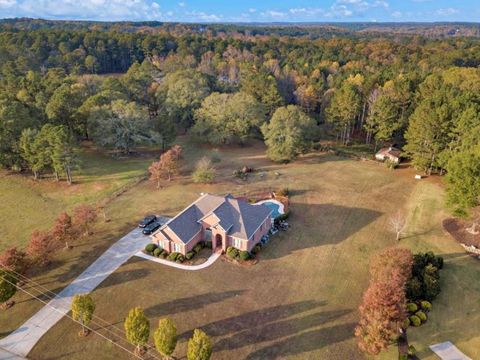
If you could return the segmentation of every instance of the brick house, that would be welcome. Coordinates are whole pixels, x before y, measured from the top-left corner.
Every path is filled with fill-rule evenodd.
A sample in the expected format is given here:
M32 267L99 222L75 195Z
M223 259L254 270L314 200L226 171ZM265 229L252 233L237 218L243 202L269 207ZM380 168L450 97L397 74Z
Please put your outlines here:
M208 194L204 194L151 235L152 242L169 252L177 252L184 255L193 249L196 244L202 241L211 241L213 251L220 249L225 252L228 246L232 246L240 250L249 251L267 234L272 225L272 210L264 205L253 205L229 195L225 196L219 196Z

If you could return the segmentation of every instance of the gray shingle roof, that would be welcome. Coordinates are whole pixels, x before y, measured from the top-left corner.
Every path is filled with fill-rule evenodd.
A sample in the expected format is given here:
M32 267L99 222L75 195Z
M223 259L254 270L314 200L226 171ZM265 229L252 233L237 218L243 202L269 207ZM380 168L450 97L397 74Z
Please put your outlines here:
M222 196L217 196L206 193L186 208L161 228L162 233L165 234L162 230L168 227L185 243L189 242L195 234L199 232L201 228L201 219L212 214L214 214L219 220L218 224L225 230L227 234L240 238L248 240L271 213L272 212L266 205L252 205L244 201L235 199L232 195Z

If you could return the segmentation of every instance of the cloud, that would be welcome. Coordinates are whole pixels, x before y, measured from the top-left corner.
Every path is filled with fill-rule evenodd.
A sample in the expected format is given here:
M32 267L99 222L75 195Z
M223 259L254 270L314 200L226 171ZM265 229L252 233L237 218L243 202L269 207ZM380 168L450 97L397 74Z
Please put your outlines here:
M322 15L326 14L324 10L320 8L292 8L288 10L292 15L296 15L310 17L315 16Z
M365 15L371 9L378 8L389 9L389 4L387 1L383 0L365 1L367 0L336 0L332 5L329 12L325 16L344 17L350 17L356 15Z
M213 14L209 14L204 12L194 11L189 11L191 12L186 12L185 15L192 19L189 20L204 22L218 22L222 20L222 15Z
M459 13L459 10L454 8L448 7L450 8L441 8L435 11L437 12L434 12L438 15L443 16L447 16Z
M399 18L402 17L403 13L402 15L402 12L398 11L395 11L391 13L391 16L395 18Z
M38 18L56 19L57 18L68 19L91 20L151 20L160 19L164 16L160 10L160 6L155 0L82 0L78 1L74 0L0 0L0 8L4 8L8 6L9 12L8 16L24 16Z
M279 11L272 10L268 10L266 11L261 13L262 16L270 17L271 18L277 18L275 19L281 18L285 18L287 15L287 13Z
M16 0L0 0L0 8L5 8L14 7L12 6L16 5Z
M180 7L185 7L186 5L186 3L184 2L179 2L178 5Z
M249 13L254 13L258 10L255 8L250 8L248 9Z

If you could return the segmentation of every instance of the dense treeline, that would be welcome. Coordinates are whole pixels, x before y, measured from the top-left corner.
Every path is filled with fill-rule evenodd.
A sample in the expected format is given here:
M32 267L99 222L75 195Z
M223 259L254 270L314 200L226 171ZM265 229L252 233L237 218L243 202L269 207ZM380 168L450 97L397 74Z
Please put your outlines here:
M243 142L250 137L264 138L270 158L277 161L288 161L311 148L312 144L322 138L334 139L345 145L360 142L371 144L373 148L395 143L401 146L416 167L427 173L447 173L452 206L460 215L477 203L479 193L465 190L460 185L472 180L464 174L478 174L475 162L458 160L478 157L480 100L480 41L470 38L430 40L419 37L391 38L352 38L348 36L310 40L304 38L248 35L247 31L226 37L209 29L186 34L171 24L173 30L155 34L138 32L75 30L57 30L5 31L0 34L0 161L3 166L19 169L28 168L37 175L45 171L67 174L76 164L72 143L81 139L91 139L98 145L117 149L128 154L137 144L152 143L166 148L177 134L188 132L200 141L216 144Z

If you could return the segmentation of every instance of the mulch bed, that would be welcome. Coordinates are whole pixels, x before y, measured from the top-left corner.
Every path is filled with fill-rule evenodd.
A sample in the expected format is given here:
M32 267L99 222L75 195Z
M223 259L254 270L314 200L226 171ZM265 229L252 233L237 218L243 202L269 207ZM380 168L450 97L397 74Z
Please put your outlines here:
M476 235L471 234L465 229L471 226L470 222L464 220L452 218L448 218L442 221L443 227L455 240L468 246L474 246L480 249L480 234Z

